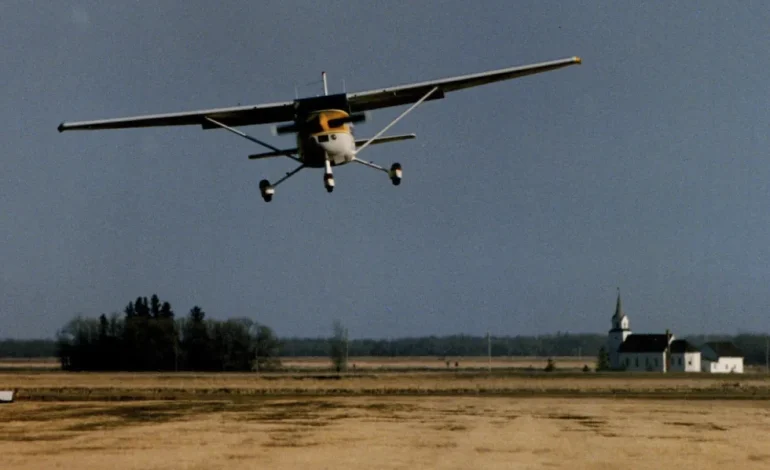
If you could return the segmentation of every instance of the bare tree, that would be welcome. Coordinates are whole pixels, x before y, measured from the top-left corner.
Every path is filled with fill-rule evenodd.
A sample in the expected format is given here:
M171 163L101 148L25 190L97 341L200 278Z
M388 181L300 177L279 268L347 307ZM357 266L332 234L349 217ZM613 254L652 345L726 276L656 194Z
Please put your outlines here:
M330 358L334 367L337 372L347 371L347 330L338 319L333 322L333 332L332 337L330 340Z

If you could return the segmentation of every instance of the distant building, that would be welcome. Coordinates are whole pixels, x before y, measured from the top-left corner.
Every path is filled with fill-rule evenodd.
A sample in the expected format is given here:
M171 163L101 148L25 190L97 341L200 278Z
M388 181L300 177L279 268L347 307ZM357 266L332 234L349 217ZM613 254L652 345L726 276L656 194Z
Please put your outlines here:
M703 372L716 373L743 373L743 355L741 351L731 343L727 342L707 342L702 348L702 354L701 369Z
M675 372L701 372L702 354L698 348L685 340L673 340L670 346L670 371Z
M620 293L618 293L616 308L615 312L612 318L612 328L608 333L608 341L607 350L611 369L621 369L620 357L619 352L621 346L631 334L629 319L624 313L622 307Z
M678 340L668 331L664 334L632 334L629 319L623 310L619 292L615 312L612 318L612 328L608 331L607 349L611 370L673 372L743 372L743 356L731 343L707 343L702 351L686 340Z
M630 334L627 338L620 346L618 350L618 354L620 363L620 368L629 371L649 371L666 372L668 368L666 362L668 348L673 338L673 335L668 334Z

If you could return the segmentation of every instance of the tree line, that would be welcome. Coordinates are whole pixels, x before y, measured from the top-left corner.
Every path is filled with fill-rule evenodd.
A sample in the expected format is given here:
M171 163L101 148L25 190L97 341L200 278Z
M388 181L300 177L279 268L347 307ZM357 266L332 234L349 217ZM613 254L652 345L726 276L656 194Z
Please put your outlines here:
M69 322L57 335L56 340L0 340L0 357L59 357L65 370L246 370L260 368L264 370L277 367L279 357L331 357L333 362L344 353L350 357L371 356L387 357L432 356L439 358L487 356L488 340L485 336L461 335L431 336L383 339L349 339L342 325L335 321L329 338L284 338L279 340L269 327L244 318L219 321L206 318L200 307L193 307L185 318L176 318L169 302L161 302L154 294L149 301L141 296L128 304L122 314L102 315L96 319L78 317ZM529 336L494 336L490 338L492 357L534 356L571 356L598 357L601 348L606 345L606 335L557 333L551 335ZM698 347L708 341L729 341L742 350L747 365L765 365L767 335L745 333L736 335L692 335L683 337Z
M414 356L459 357L487 356L490 343L492 356L498 357L513 356L596 356L600 347L606 344L606 335L558 333L554 335L530 336L492 336L488 342L487 336L460 335L414 337L386 339L352 339L347 342L348 355L352 357L359 356L399 357ZM281 355L285 357L322 356L329 354L330 340L326 338L283 338L281 342ZM335 325L334 338L340 335Z
M56 345L55 341L47 339L31 339L27 340L9 339L0 339L0 357L9 358L41 358L54 357L56 353Z
M493 357L510 357L533 356L545 357L560 356L590 356L596 358L607 343L607 336L603 334L573 334L560 332L555 334L535 336L493 336L488 340L486 336L459 335L382 339L351 339L347 343L349 357L364 356L387 356L396 357L415 356L462 357L487 356L490 343ZM769 335L763 334L744 333L736 335L692 335L681 337L699 348L707 342L718 341L732 342L744 355L744 362L748 365L765 365ZM323 356L329 353L329 338L283 338L281 342L281 355L286 357L303 356Z
M79 371L167 371L184 370L207 371L245 371L257 369L268 370L279 366L279 343L272 330L247 318L230 319L222 321L205 318L205 312L198 306L193 307L185 318L177 318L169 302L162 302L157 295L152 295L148 302L147 297L138 297L126 306L122 314L101 315L97 318L77 317L69 322L57 334L54 348L64 370Z

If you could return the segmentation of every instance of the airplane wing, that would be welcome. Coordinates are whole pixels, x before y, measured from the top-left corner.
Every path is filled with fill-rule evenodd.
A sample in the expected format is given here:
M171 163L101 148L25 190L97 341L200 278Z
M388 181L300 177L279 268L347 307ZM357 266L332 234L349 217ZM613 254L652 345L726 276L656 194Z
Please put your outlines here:
M294 119L293 101L286 102L246 106L201 110L177 113L137 116L113 119L76 122L62 122L58 127L58 131L77 130L116 129L148 127L191 125L200 125L205 129L217 127L204 119L208 117L231 127L242 126L290 121Z
M200 125L205 129L217 127L204 118L210 118L231 127L293 121L295 112L293 101L275 103L202 110L177 113L135 116L113 119L73 122L62 122L58 127L58 131L80 130L116 129L147 127L192 125ZM565 59L436 80L361 92L346 94L352 113L418 102L433 87L439 87L427 100L440 99L448 92L549 71L582 62L577 56Z
M549 71L572 65L581 63L581 59L577 56L553 61L514 67L467 75L453 77L368 91L347 94L352 112L358 112L365 111L417 102L434 87L438 87L437 91L427 99L430 100L444 98L444 93L526 76Z

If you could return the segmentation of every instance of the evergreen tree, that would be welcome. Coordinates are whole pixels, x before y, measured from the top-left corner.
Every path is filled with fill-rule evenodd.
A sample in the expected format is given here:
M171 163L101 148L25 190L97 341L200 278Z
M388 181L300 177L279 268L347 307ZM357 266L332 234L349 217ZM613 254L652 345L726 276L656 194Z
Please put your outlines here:
M205 312L198 306L194 306L190 311L188 317L184 323L182 329L182 336L181 345L185 358L185 367L192 370L207 370L212 368L211 345L207 326L204 321L205 317Z
M596 370L601 371L610 370L610 365L609 356L604 346L602 346L599 351L597 358L597 363Z
M150 304L150 313L153 318L157 318L160 316L161 306L160 300L158 296L154 293L151 297Z
M163 318L174 318L174 313L169 302L163 302L163 303L160 309L160 317Z

